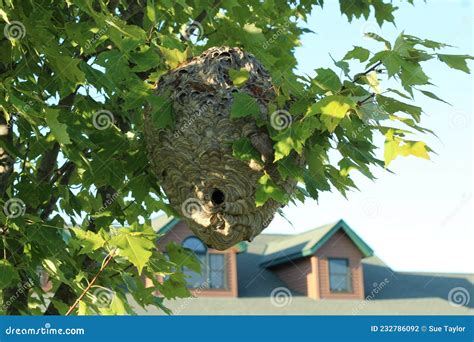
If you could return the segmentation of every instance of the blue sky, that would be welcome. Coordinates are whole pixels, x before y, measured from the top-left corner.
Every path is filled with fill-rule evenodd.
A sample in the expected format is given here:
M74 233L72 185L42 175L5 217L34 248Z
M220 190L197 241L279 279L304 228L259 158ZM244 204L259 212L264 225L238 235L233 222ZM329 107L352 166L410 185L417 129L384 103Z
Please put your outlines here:
M264 232L271 233L298 233L343 218L374 250L377 255L392 268L403 271L473 272L474 250L472 246L474 239L472 212L473 118L473 76L449 68L438 62L428 62L425 67L426 72L437 87L429 89L453 105L447 105L419 95L415 97L415 104L422 107L427 114L422 122L423 126L434 130L438 137L420 136L436 153L429 161L412 157L395 159L390 166L394 175L380 169L374 173L378 179L374 182L355 174L360 191L350 193L347 200L338 193L323 193L318 203L309 199L305 204L286 207L283 211L294 227L278 216ZM400 32L447 43L456 47L444 50L448 53L473 55L473 4L466 0L416 1L416 6L401 4L396 16L397 27L385 23L382 29L378 29L374 18L349 22L339 14L338 1L331 0L326 2L323 10L316 8L306 25L316 33L303 35L302 46L296 52L300 72L314 75L314 69L321 67L334 67L329 53L338 60L354 45L364 46L375 52L381 50L382 46L363 37L363 31L373 31L393 42ZM383 138L378 140L378 146L383 146Z

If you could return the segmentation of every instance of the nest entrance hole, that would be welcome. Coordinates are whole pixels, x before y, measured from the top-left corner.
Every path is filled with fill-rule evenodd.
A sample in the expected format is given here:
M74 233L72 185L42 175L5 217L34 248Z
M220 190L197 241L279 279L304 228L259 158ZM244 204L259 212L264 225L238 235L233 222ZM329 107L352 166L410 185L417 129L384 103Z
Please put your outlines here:
M222 205L225 201L225 195L220 189L216 188L215 187L212 191L211 198L212 203L217 206Z

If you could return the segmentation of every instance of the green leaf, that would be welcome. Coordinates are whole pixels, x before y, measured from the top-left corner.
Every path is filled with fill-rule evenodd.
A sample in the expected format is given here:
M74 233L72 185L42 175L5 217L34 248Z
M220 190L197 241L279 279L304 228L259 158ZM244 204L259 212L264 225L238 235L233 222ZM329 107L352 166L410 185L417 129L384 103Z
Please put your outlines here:
M59 143L64 144L70 144L71 142L69 135L67 131L67 125L62 123L58 121L58 118L60 111L59 109L54 109L47 107L43 110L45 110L45 118L47 123L51 130L52 135L54 136Z
M354 17L359 19L362 15L365 19L368 19L370 12L369 2L361 1L351 1L339 0L340 8L341 13L346 15L350 23Z
M159 47L159 48L169 67L172 69L176 68L179 64L185 61L186 61L186 52L183 52L175 48L173 49L169 49L162 46Z
M123 301L118 294L114 294L111 301L109 306L107 307L101 307L100 306L99 311L101 315L111 315L115 316L120 315L124 315L128 312Z
M321 114L321 119L324 123L329 132L333 132L341 120L351 109L355 109L356 104L353 99L340 95L332 95L324 98L316 103L312 105L306 114L306 116L311 116L317 114Z
M257 188L255 193L256 201L256 206L259 207L265 204L266 201L271 198L278 202L283 204L287 202L288 199L285 191L279 187L271 180L269 175L265 173L258 181Z
M232 94L234 99L232 104L230 117L234 119L248 116L252 116L257 117L260 113L260 109L256 99L246 93L240 92Z
M310 116L314 115L318 113L325 115L331 116L337 118L343 118L349 110L354 108L355 104L354 100L348 97L343 96L339 95L332 95L324 98L316 103L312 105L306 114L306 116Z
M156 127L161 128L172 127L174 123L174 113L172 103L171 101L163 96L153 94L146 97L146 101L148 102L151 112L151 116Z
M78 66L81 61L80 59L72 58L68 56L63 56L56 53L49 53L48 56L49 61L53 69L59 74L67 80L74 86L77 84L81 84L85 82L85 74Z
M449 104L449 103L438 97L438 96L431 92L425 90L417 89L419 91L425 95L426 96L438 101L443 102L447 104Z
M386 69L388 74L389 78L392 77L397 74L400 70L401 66L404 62L400 55L395 51L386 51L383 58L382 57L382 62Z
M155 285L160 292L166 299L181 298L185 298L191 295L187 286L187 282L185 277L183 273L179 272L172 274L160 284L161 283L155 284Z
M1 261L0 259L0 289L3 289L11 285L16 281L20 280L19 274L18 273L14 266L7 260L6 259L2 259Z
M420 65L417 63L408 62L404 62L401 67L402 69L400 76L400 79L405 90L411 94L412 94L412 85L423 85L428 84L429 78L424 72Z
M309 192L313 198L318 199L318 191L330 191L330 186L328 180L325 174L325 166L328 162L328 158L326 150L320 144L314 144L305 149L305 156L307 160L308 166L308 172L305 176L305 181L306 187Z
M397 100L393 98L382 96L384 95L377 95L376 97L377 101L383 110L390 114L394 114L398 112L402 112L410 114L418 123L421 116L422 110L420 107L414 106Z
M388 119L389 117L388 113L381 108L380 107L380 106L375 103L371 102L366 102L356 108L356 112L361 120L365 121L365 122L369 120L379 121Z
M300 121L296 121L286 129L282 131L276 136L272 138L278 142L274 145L275 155L275 162L287 156L294 150L301 156L305 142L313 133L315 129L321 129L321 122L315 117L307 117Z
M319 87L324 90L339 91L342 85L340 80L336 73L333 70L325 68L318 68L317 70L316 68L317 76L311 81Z
M92 252L98 249L103 247L106 241L100 234L89 231L85 231L79 228L70 228L75 234L78 239L82 242L82 248L79 254L84 254Z
M377 1L372 1L372 5L374 6L375 17L377 22L381 27L383 25L384 21L391 22L393 23L395 18L394 19L393 13L397 8L398 7L394 7L391 3L384 3L383 0L375 0Z
M201 265L199 261L196 257L193 251L185 248L173 242L167 244L166 249L167 255L172 263L176 265L178 269L182 269L184 267L188 268L188 269L197 273L201 273Z
M344 60L353 59L357 59L361 62L365 62L369 57L370 53L370 51L364 48L357 46L355 46L351 51L347 52L343 59Z
M80 300L78 304L78 309L77 313L79 316L86 315L93 315L94 313L94 311L89 308L88 304L84 301Z
M463 71L469 74L470 72L469 68L467 65L466 60L470 59L470 60L474 59L474 57L469 55L454 55L442 54L438 54L438 59L443 62L451 68L452 68Z
M239 69L241 70L229 69L229 75L234 85L235 85L239 87L246 83L250 75L248 70L244 68Z
M251 142L248 138L244 137L234 142L232 146L233 152L233 156L238 159L247 161L254 160L258 162L261 162L261 156L258 151L254 148Z
M390 42L383 38L377 34L372 32L369 32L364 34L364 36L365 36L372 39L377 41L382 42L384 43L387 50L391 50L391 46Z
M119 248L119 254L125 257L133 264L137 267L139 274L141 274L143 268L147 263L152 254L152 250L155 246L154 239L155 234L151 228L141 229L137 223L130 229L120 229L117 236L114 236L109 242L110 245Z

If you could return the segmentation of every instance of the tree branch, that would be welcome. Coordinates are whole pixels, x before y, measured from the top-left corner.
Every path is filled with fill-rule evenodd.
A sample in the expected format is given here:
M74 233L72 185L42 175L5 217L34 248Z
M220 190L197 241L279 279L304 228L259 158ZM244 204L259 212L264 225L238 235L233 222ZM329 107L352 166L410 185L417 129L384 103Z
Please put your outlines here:
M68 184L70 179L72 175L76 169L76 165L75 164L71 162L66 162L67 166L64 171L59 181L59 184L63 186ZM52 195L47 205L42 212L40 216L41 220L46 220L50 215L54 209L54 207L58 199L58 195Z
M52 149L45 151L42 157L39 167L38 166L37 178L40 183L47 182L50 178L53 172L57 159L59 153L60 147L59 143L55 142Z
M0 146L0 195L4 200L6 197L6 190L8 189L10 177L13 171L14 160L9 154L6 149ZM12 137L11 133L12 131L11 127L7 122L4 116L4 112L0 110L0 140L6 144L12 144Z

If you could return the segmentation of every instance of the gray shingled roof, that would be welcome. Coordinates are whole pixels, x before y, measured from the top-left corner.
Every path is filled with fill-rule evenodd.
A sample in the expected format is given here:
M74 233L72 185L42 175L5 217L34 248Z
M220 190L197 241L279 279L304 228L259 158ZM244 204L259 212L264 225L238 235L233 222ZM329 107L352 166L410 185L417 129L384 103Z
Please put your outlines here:
M351 239L354 244L360 251L364 257L373 256L373 251L343 220L342 220L310 230L300 234L287 236L285 239L279 239L276 241L269 241L266 245L261 262L262 266L268 267L286 263L293 260L314 254L320 247L322 247L329 238L338 231L341 230Z

